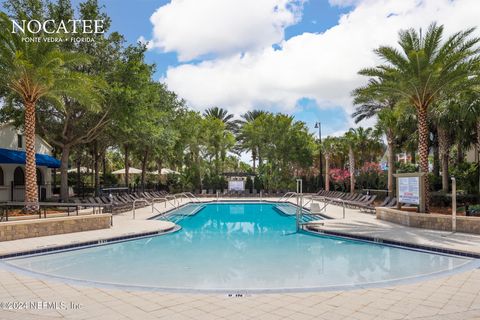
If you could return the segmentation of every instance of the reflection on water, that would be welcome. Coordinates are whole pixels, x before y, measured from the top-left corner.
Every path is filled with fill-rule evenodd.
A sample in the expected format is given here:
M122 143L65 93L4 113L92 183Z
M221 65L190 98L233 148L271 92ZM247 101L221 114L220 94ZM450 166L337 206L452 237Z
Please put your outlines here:
M218 288L255 289L294 288L358 284L409 277L453 268L463 264L469 260L383 246L375 244L295 233L295 218L278 214L271 204L209 204L195 216L188 217L181 221L182 230L174 234L73 251L23 259L11 260L12 264L55 275L96 281L148 286L207 289Z

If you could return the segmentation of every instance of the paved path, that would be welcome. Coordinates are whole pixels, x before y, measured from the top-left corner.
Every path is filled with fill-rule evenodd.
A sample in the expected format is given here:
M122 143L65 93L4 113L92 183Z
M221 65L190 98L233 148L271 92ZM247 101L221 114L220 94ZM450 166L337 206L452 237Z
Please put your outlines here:
M106 289L70 285L51 280L45 281L6 271L0 269L0 302L44 301L80 305L79 309L35 310L0 310L0 320L13 319L100 319L104 320L139 319L166 319L170 320L199 319L260 319L264 320L275 319L323 319L327 320L344 319L376 319L380 320L399 319L429 319L433 320L452 319L480 319L480 270L477 269L448 277L401 286L363 290L277 294L262 294L239 297L230 297L224 294L184 294Z

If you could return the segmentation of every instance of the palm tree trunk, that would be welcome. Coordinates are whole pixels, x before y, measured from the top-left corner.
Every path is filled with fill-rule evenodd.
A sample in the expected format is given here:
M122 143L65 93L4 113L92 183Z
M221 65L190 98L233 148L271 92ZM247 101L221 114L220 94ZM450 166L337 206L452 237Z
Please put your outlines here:
M394 192L394 179L393 181L394 166L395 162L394 161L394 146L393 139L387 137L387 155L388 171L387 182L388 194L389 196L393 196Z
M353 193L354 193L355 189L355 161L353 149L350 145L349 150L349 162L350 180L350 192Z
M94 174L94 188L95 196L99 196L100 187L99 168L99 161L98 146L98 142L96 139L93 146Z
M447 193L449 189L448 162L449 164L448 141L448 137L447 133L444 129L439 127L438 131L439 153L441 161L442 186L442 191L446 193Z
M418 110L417 118L419 135L418 145L419 159L419 163L420 171L425 173L424 178L424 185L425 189L424 193L425 203L425 212L428 213L429 211L429 200L430 202L429 193L429 183L428 179L429 165L428 161L429 149L429 130L427 120L427 107L422 106L416 110Z
M433 152L433 173L435 177L439 177L440 173L440 159L439 142L439 128L437 128L437 132L434 133L433 138L433 142L432 146Z
M330 160L330 154L326 153L325 156L325 189L326 191L330 191L330 178L329 174Z
M24 207L26 212L31 213L39 209L38 198L38 193L36 171L35 146L35 102L25 102L25 144L26 158L25 171L26 175L25 196L25 202L28 204Z
M163 166L163 162L161 157L158 157L156 160L157 168L158 172L157 179L159 183L163 182L161 180L161 170Z
M102 167L103 173L102 171L103 181L103 185L105 188L106 180L106 151L105 149L102 155Z
M255 148L252 148L252 155L253 169L253 173L257 172L256 171L256 157L257 157Z
M61 177L60 182L60 199L63 201L67 201L69 196L68 191L68 166L70 150L70 146L66 146L64 145L62 149L61 161L60 170Z
M459 142L457 145L457 165L463 162L464 160L464 149L462 143Z
M81 178L81 160L80 156L79 156L76 162L77 166L76 179L76 188L77 192L76 193L77 197L81 194L83 194L83 191L82 193L80 192L82 183ZM86 173L87 175L88 173L88 168Z
M124 145L124 151L125 149L124 156L125 173L124 182L125 180L125 185L128 189L129 185L129 149L128 145Z
M145 183L146 167L148 156L148 149L145 149L144 152L142 162L142 167L141 182L141 186L143 192L145 189Z
M478 118L476 124L477 141L476 148L477 156L479 156L480 154L480 118ZM480 169L480 157L478 157L477 161L477 165ZM480 192L480 174L479 176L479 194Z

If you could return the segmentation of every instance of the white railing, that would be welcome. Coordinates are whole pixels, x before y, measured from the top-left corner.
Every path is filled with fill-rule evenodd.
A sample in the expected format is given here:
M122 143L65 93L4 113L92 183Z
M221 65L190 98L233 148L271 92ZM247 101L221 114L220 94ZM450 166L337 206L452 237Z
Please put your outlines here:
M286 202L291 198L294 196L298 195L297 194L296 192L288 192L284 194L279 200L279 202Z

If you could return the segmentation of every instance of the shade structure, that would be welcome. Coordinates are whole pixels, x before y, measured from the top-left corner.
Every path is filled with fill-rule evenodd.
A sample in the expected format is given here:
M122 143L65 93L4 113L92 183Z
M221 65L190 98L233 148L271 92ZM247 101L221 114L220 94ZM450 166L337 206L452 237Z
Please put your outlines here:
M26 155L25 151L15 150L0 148L0 163L17 164L25 164ZM60 168L60 161L53 157L48 155L35 153L35 157L37 166L45 166L49 168Z
M176 174L180 174L179 172L166 168L162 168L160 172L161 175ZM150 174L159 174L158 170L154 170L156 171L150 172Z
M136 168L130 167L129 170L129 174L141 174L142 172L142 170ZM117 170L112 172L112 174L117 175L124 175L126 171L124 167L123 169Z

